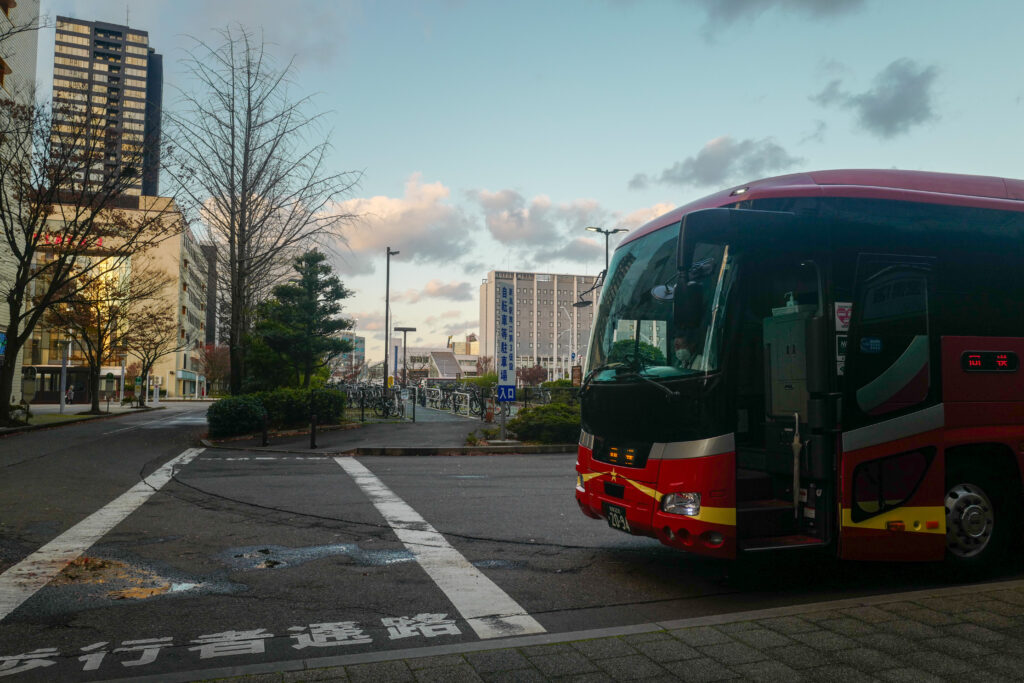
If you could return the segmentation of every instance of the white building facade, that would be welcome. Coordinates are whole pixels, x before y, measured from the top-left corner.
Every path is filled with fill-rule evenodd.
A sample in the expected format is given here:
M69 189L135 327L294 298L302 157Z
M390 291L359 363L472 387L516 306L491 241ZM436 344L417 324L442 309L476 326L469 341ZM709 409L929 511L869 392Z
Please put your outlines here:
M40 0L20 0L16 2L0 0L0 34L15 30L12 35L0 43L0 100L12 100L21 104L30 105L34 101L37 66L37 51L38 29L17 31L17 27L38 26L40 7ZM5 292L14 280L16 263L5 244L0 250L0 292ZM0 308L0 363L14 363L16 368L21 368L22 356L6 357L6 332L10 322L8 307L3 304ZM12 396L0 398L16 403L22 400L21 372L14 372Z
M549 371L549 379L570 378L572 365L581 365L586 352L596 306L573 307L582 294L594 286L596 276L506 271L490 271L480 287L480 356L496 357L497 283L506 282L514 287L515 363L517 368L541 366ZM589 293L585 298L596 303L600 289Z

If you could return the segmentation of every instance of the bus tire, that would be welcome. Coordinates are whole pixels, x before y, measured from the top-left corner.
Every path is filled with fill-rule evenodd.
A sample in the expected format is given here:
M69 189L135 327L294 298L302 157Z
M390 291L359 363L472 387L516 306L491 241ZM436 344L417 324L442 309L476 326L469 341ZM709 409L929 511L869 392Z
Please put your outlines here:
M994 471L974 461L973 467L966 467L964 463L954 463L947 469L945 503L946 529L946 559L954 570L969 575L990 570L1007 554L1019 517L1009 494L1011 489L999 479Z

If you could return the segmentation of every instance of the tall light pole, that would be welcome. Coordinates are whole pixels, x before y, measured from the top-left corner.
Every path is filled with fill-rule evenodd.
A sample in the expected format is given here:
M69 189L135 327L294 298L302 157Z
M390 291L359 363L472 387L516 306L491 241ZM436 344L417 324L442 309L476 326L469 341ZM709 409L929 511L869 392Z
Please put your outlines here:
M401 253L397 250L391 250L389 245L386 249L386 281L385 314L385 321L384 330L385 334L384 347L384 367L383 382L385 393L387 393L388 365L388 347L390 343L389 334L390 336L389 321L389 293L390 271L390 257Z
M609 229L611 230L591 226L584 228L588 231L604 234L605 238L605 273L607 278L607 272L609 265L609 236L613 234L629 231L624 228Z
M408 386L407 367L407 333L416 331L416 327L396 327L393 329L397 332L403 332L403 384Z

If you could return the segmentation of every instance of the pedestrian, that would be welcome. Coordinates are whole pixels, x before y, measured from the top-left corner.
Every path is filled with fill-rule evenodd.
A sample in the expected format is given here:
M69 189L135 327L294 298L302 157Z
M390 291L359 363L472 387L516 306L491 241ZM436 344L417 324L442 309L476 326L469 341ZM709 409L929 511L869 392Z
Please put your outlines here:
M66 404L73 404L74 395L74 391L73 386L68 386L66 393Z

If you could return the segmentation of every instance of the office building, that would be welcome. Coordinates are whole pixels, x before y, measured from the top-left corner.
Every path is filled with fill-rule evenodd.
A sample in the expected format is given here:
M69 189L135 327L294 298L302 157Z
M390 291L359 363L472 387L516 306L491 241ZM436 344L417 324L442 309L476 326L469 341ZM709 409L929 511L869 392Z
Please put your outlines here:
M503 282L512 285L514 293L514 319L515 367L522 368L540 365L549 371L549 378L568 377L572 365L583 364L596 306L574 307L581 294L593 287L596 276L503 271L490 271L480 286L480 356L496 357L496 338L498 299L497 285ZM596 301L599 291L587 295L590 300Z
M350 330L338 332L334 336L340 339L350 342L353 347L352 351L344 353L333 362L332 380L341 381L354 381L362 370L366 362L365 354L366 346L365 337Z
M58 16L55 36L53 92L54 123L58 132L61 126L75 127L87 123L85 130L72 136L74 143L101 152L83 182L99 185L129 169L134 179L126 194L155 196L159 195L160 135L160 114L162 103L162 57L149 47L148 33L125 26Z
M156 361L151 371L151 378L169 397L188 398L204 395L206 388L200 350L205 340L206 314L207 260L196 237L184 222L184 218L171 198L140 196L136 207L123 210L131 220L133 214L157 216L176 232L137 258L151 259L158 268L171 276L171 283L160 295L161 304L174 315L178 349ZM68 385L74 388L76 402L91 401L88 383L88 368L84 355L65 330L42 324L35 328L26 348L22 375L26 400L32 403L55 403L59 401L62 356L69 350ZM101 367L101 377L111 373L116 379L112 382L100 382L101 401L109 394L118 395L122 368L139 361L130 354L126 354L115 344ZM60 235L64 207L57 206L51 220L54 235ZM132 260L122 265L123 273L131 272ZM90 258L104 258L103 250L99 249ZM43 251L60 248L47 246ZM130 385L125 389L130 393L134 388ZM73 212L75 207L68 207L67 212Z

